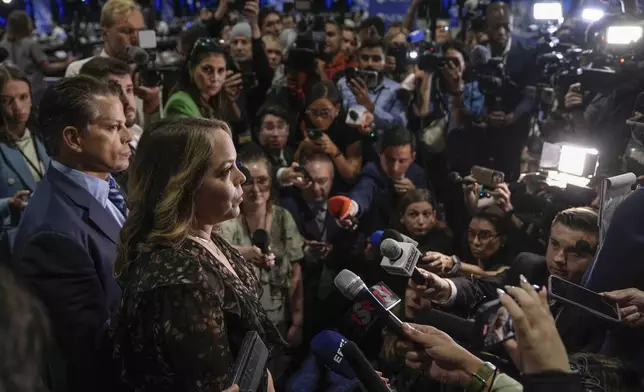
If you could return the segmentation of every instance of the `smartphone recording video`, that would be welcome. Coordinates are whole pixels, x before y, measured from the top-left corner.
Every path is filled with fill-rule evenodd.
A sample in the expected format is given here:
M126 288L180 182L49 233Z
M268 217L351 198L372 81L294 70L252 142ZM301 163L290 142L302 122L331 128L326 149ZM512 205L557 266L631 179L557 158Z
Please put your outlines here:
M499 184L505 182L504 173L502 172L479 166L473 166L471 169L471 176L480 184L489 189L494 189Z
M501 304L499 299L482 304L477 311L476 316L476 321L477 329L480 333L480 341L479 346L484 349L488 349L515 337L514 325L509 313Z

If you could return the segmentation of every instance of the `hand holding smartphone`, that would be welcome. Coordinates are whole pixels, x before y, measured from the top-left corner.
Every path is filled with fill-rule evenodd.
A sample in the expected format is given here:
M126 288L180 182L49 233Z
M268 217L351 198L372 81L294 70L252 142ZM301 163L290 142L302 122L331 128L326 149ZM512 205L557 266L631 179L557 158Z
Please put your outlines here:
M597 293L553 275L548 278L548 292L551 297L566 303L585 310L605 320L618 323L621 322L621 314L617 302L611 299Z

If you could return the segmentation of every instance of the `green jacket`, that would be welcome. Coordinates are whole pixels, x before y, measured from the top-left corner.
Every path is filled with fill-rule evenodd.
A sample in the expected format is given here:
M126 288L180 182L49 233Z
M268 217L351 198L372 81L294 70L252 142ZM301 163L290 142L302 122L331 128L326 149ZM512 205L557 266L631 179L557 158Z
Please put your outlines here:
M188 93L183 91L178 91L171 95L166 104L164 111L164 117L169 118L178 118L182 117L199 118L204 118L196 103Z

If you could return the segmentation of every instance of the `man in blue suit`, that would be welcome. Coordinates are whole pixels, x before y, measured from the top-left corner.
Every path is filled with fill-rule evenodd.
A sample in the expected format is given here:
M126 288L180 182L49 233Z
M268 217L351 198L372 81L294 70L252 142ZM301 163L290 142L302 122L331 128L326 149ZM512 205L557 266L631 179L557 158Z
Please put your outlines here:
M40 109L40 119L44 140L52 161L24 213L16 235L13 263L15 271L28 283L47 309L52 321L54 336L65 366L64 375L70 391L92 391L115 390L108 380L115 380L109 370L111 351L105 339L110 314L118 307L121 291L112 275L112 266L115 259L118 234L127 214L125 201L110 173L123 171L128 167L131 151L129 145L132 135L125 125L126 120L118 92L111 90L108 85L86 75L60 80L45 92Z
M379 161L367 163L364 167L359 180L355 187L349 192L348 197L353 201L349 214L359 218L360 222L359 227L360 231L369 235L375 231L390 228L393 213L399 201L410 191L417 188L430 188L423 169L415 163L416 153L416 141L414 135L405 128L396 128L383 133L378 143L379 155Z

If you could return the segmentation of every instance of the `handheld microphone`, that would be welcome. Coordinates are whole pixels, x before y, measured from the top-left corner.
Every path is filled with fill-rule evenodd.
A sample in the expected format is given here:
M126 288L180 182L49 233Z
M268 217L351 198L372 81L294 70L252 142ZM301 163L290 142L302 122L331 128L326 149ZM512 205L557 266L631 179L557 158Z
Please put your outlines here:
M260 249L262 253L266 255L270 253L270 236L266 230L262 229L257 229L252 236L252 244Z
M474 320L464 319L448 313L446 313L436 309L431 308L417 313L414 319L415 324L430 325L450 335L454 340L469 346L476 342L475 332L476 328L476 321Z
M357 342L365 338L372 328L379 324L379 315L372 304L373 298L364 294L360 294L354 299L354 303L347 313L343 317L343 328L339 331L348 336L352 339ZM390 310L396 307L402 300L386 285L382 281L368 288L371 293L382 305L385 309Z
M416 283L422 285L427 283L425 278L416 266L422 255L420 251L413 245L409 243L401 243L391 239L384 239L381 244L380 249L383 256L381 267L388 273L394 275L410 277Z
M482 66L488 63L492 57L490 49L486 46L482 45L477 45L470 51L470 57L472 64L474 68Z
M418 246L418 242L407 236L393 229L388 229L384 230L381 242L385 240L386 239L392 239L398 242L402 242L411 244L414 246Z
M412 244L417 247L418 242L407 236L395 230L391 229L387 229L385 230L379 230L374 232L370 237L370 241L371 245L379 249L383 240L390 238L398 242L403 242Z
M355 378L356 376L353 370L344 358L344 354L342 352L342 347L349 341L345 338L336 332L328 330L324 330L316 335L311 342L310 346L313 354L318 360L332 371L340 375L349 379Z
M351 199L345 196L333 196L328 201L328 209L331 215L338 220L342 220L346 219L350 220L352 224L352 229L358 226L358 220L353 216L349 215L351 210Z
M336 276L334 283L337 289L347 298L352 301L362 298L365 303L369 306L369 310L374 310L380 320L382 319L386 327L392 330L398 336L405 336L402 328L402 324L401 320L382 304L359 277L351 271L344 269Z
M462 178L458 172L450 172L448 176L448 180L453 183L455 184L462 185L470 185L476 183L476 181L470 178Z
M368 392L391 392L390 390L373 368L367 359L355 343L332 331L323 331L314 338L311 347L318 360L334 371L338 369L352 375L360 381ZM321 350L317 352L316 348Z
M372 246L379 249L381 242L383 238L384 231L382 230L378 230L371 234L370 239L369 239Z

